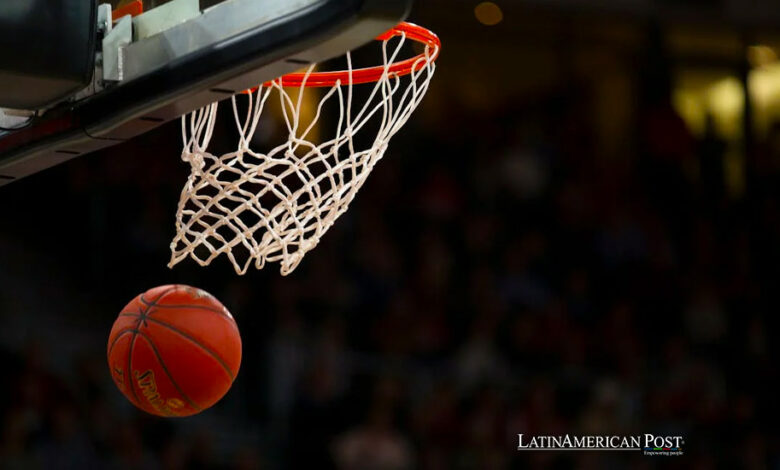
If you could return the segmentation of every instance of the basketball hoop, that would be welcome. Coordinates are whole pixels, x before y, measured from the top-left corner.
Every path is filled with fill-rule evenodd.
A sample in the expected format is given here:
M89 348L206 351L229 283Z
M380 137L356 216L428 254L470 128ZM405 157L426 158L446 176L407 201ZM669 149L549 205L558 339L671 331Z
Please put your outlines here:
M239 135L237 151L215 156L208 149L217 116L217 102L194 112L182 119L184 147L182 159L190 164L191 172L180 198L176 219L177 234L171 244L170 268L189 256L204 267L220 255L226 255L238 274L245 274L252 264L259 270L268 262L279 262L282 276L292 273L306 253L314 248L340 215L344 213L371 171L384 154L390 140L406 122L422 100L433 76L441 44L435 33L414 24L402 23L380 36L383 66L353 69L351 53L346 54L347 70L332 72L315 72L313 64L305 72L286 75L244 93L250 103L245 115L239 114L236 95L232 99L233 111ZM267 101L272 95L278 96L287 133L285 140L264 154L249 148ZM338 115L332 137L313 142L313 132L326 106L332 107ZM324 89L312 121L307 124L300 122L304 93L313 88ZM422 44L425 50L419 55L403 60L398 58L407 40ZM374 84L362 106L355 106L354 85ZM370 132L369 144L360 148L354 137L362 131L361 138ZM296 98L291 96L291 90L298 90Z

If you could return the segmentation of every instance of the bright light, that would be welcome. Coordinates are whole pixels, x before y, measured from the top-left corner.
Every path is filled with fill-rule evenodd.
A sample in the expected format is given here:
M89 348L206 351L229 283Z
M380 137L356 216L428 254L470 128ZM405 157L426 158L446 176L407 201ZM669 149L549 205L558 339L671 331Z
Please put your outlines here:
M744 109L744 97L741 83L736 77L728 76L710 83L678 88L675 92L673 99L675 107L693 132L700 134L704 132L707 114L712 116L718 134L728 139L737 139L742 133L742 113Z
M491 26L498 24L503 20L503 13L500 7L496 4L492 2L482 2L475 7L474 13L477 20L484 25Z
M749 47L747 52L748 60L753 67L759 67L767 65L777 61L778 59L777 55L771 47L764 45L755 45Z
M708 95L710 108L714 113L723 115L736 116L740 114L744 105L744 99L742 85L736 78L730 77L719 81L710 88Z
M744 109L744 97L742 85L738 79L734 77L729 77L721 80L711 86L706 92L706 99L708 104L708 108L715 120L716 125L722 134L729 137L735 137L740 135L742 131L741 127L742 123L741 117Z

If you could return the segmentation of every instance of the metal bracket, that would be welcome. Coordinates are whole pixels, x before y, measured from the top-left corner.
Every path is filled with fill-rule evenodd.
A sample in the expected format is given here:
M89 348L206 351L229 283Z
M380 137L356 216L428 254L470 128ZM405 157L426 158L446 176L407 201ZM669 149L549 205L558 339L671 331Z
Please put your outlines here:
M124 79L124 49L132 43L133 33L133 20L131 16L127 15L118 20L116 24L110 32L103 40L102 44L103 68L103 80L109 82L118 82Z

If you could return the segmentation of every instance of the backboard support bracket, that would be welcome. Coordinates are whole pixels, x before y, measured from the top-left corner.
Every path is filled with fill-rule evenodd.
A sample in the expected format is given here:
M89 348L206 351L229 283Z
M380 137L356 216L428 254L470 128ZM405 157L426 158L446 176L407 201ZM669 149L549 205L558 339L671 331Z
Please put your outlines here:
M51 108L25 128L12 132L0 132L0 186L79 156L110 146L144 133L168 121L243 90L298 69L304 64L330 59L365 44L405 19L411 7L410 0L229 0L194 15L192 11L177 20L175 15L155 32L153 25L143 34L134 37L130 44L110 44L117 52L118 72L104 71L105 76L117 79L115 85L105 82L106 89L96 87L93 95L65 101ZM179 0L184 12L187 0ZM106 64L105 49L100 52Z

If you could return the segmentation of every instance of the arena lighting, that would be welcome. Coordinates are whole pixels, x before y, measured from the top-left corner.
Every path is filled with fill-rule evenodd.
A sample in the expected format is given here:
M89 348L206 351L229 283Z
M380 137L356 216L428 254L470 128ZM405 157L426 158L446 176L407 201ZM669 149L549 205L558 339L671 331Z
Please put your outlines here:
M743 85L736 76L727 76L698 86L682 86L674 91L674 106L693 132L700 136L705 130L706 115L711 115L714 119L717 131L726 139L738 139L742 132L742 114L744 110L744 92ZM764 133L780 116L780 62L775 62L750 70L748 77L748 86L751 100L754 126L759 135Z
M747 47L747 58L752 67L761 67L776 62L778 59L776 52L772 47L765 45L755 45Z
M496 3L490 2L482 2L475 7L474 12L476 19L482 24L488 26L492 26L500 23L503 19L503 13L500 7Z
M710 111L716 116L721 117L725 121L733 122L734 127L738 127L738 121L744 106L744 99L742 86L738 79L733 77L729 77L721 80L711 86L707 93Z
M674 106L684 119L692 131L697 134L702 134L705 129L705 121L708 114L712 115L719 133L728 138L736 138L741 131L740 118L744 105L744 98L741 84L737 78L732 76L727 76L704 85L681 87L674 91Z

